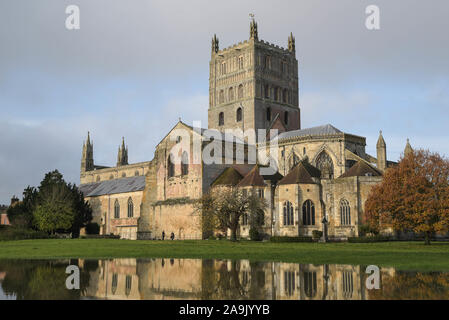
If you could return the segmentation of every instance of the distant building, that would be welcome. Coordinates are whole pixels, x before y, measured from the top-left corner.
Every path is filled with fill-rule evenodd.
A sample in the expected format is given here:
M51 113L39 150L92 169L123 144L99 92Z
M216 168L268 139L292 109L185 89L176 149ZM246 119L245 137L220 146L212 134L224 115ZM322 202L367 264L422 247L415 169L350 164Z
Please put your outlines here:
M6 211L7 213L8 206L4 205L0 205L0 225L10 225L7 215Z

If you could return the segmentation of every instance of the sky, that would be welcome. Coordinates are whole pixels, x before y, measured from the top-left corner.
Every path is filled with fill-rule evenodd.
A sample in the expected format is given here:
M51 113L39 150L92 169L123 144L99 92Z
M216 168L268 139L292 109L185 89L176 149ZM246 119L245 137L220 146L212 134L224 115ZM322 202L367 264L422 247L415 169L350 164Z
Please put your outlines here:
M21 196L26 185L37 186L46 172L58 169L67 181L79 184L79 176L82 144L89 130L93 139L95 164L114 166L122 135L129 146L129 163L152 160L156 145L181 118L187 125L198 119L207 128L208 84L211 37L216 33L222 49L249 38L249 13L253 13L258 23L259 38L286 48L290 31L296 38L296 53L299 64L300 104L303 128L330 123L342 131L367 137L367 152L375 156L375 147L380 129L386 141L388 160L398 160L408 137L413 148L423 148L449 155L447 121L449 117L449 46L446 35L449 28L449 2L445 0L422 1L360 0L264 0L190 1L108 0L1 0L0 5L0 204L8 204L12 195ZM369 30L365 27L366 7L373 4L380 8L380 30ZM66 8L76 4L80 10L80 30L66 30Z

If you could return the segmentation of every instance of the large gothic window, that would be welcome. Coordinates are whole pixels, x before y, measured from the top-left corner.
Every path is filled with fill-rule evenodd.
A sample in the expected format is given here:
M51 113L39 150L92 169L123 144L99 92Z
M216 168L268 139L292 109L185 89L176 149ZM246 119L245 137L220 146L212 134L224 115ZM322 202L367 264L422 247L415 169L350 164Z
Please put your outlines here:
M342 199L340 203L340 214L341 224L342 226L351 225L351 219L349 202L345 199Z
M242 99L243 97L243 86L241 83L238 88L238 99Z
M314 203L310 200L306 200L308 201L305 201L302 208L303 218L303 225L307 226L310 225L315 225L315 210Z
M219 114L219 120L218 122L219 126L223 126L224 124L224 114L225 113L221 112Z
M189 171L189 156L187 152L185 150L182 155L182 159L181 168L182 175L187 175Z
M284 204L283 211L283 219L284 225L294 225L294 209L292 203L288 201L287 200Z
M133 217L134 215L134 207L133 202L131 196L128 200L128 217Z
M174 177L175 173L175 166L171 158L172 158L170 154L167 160L167 174L168 178Z
M325 152L324 151L317 157L316 164L317 168L321 171L321 178L326 179L333 179L334 177L334 169L333 162L329 155Z
M118 280L118 274L114 273L112 276L112 283L111 288L112 294L115 294L117 288Z
M304 292L307 297L311 298L315 297L315 296L317 292L317 277L316 272L304 272Z
M236 112L236 121L238 122L242 121L242 108L239 107Z
M114 205L114 218L116 219L120 218L120 206L118 201L116 198Z
M287 126L289 122L289 113L286 111L284 114L284 122Z
M269 106L266 111L266 117L267 121L271 121L271 109Z

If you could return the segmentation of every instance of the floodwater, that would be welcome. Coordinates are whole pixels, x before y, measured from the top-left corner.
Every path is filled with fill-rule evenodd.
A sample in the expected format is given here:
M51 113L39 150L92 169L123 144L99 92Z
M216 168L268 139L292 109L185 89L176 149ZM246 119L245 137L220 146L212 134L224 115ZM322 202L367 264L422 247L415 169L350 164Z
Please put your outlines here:
M379 268L377 273L366 266L329 264L321 265L274 262L251 262L247 260L240 260L162 259L125 259L91 260L76 259L66 260L0 260L0 299L90 299L145 300L180 299L202 300L216 299L221 300L236 299L285 300L368 300L391 299L449 299L449 273L437 272L411 272L399 271L392 268ZM79 289L68 290L66 282L71 286L76 284L77 271L66 273L68 265L77 266L79 271Z

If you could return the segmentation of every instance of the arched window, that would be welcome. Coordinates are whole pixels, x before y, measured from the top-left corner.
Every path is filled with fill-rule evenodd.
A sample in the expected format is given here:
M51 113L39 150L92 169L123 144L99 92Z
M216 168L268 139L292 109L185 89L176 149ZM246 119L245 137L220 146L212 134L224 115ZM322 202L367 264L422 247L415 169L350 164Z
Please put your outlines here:
M126 177L126 173L124 171L122 174L122 178L125 178Z
M334 175L334 171L333 162L329 155L324 151L317 157L316 164L318 165L316 166L321 172L321 178L326 179L333 179Z
M132 288L132 276L130 275L126 275L125 282L125 292L126 296L129 296L130 293Z
M172 158L171 154L170 154L167 160L167 172L168 178L174 177L175 173L175 166L171 158Z
M116 199L114 205L114 218L116 219L120 218L120 206L118 200L119 199Z
M274 91L274 99L275 101L279 101L280 100L279 98L280 90L279 88L275 88Z
M341 224L342 226L351 225L351 219L349 202L345 199L342 199L340 202L340 214Z
M268 107L266 110L266 117L267 121L271 121L271 108Z
M308 201L305 201L302 208L303 218L303 225L307 226L308 225L315 225L315 210L314 203L310 200L306 200Z
M243 86L241 83L238 88L238 99L242 99L243 97Z
M137 169L135 172L135 176L139 176L139 171Z
M285 110L284 117L284 122L287 126L288 125L289 119L289 113L286 111Z
M283 91L283 97L282 101L285 103L288 103L288 91L289 90L285 89Z
M342 286L343 296L345 299L349 299L352 298L353 292L353 276L351 271L343 271L342 274Z
M189 156L187 152L185 150L182 155L181 164L181 174L183 175L187 175L189 171Z
M304 272L304 292L307 297L311 298L315 297L315 296L317 292L317 279L316 272Z
M128 217L133 217L134 207L133 202L131 196L128 200Z
M224 103L224 92L222 89L219 93L219 103Z
M219 122L218 120L219 124L218 122L219 126L225 125L224 124L224 114L225 113L221 112L219 114Z
M283 219L284 225L294 225L294 209L292 203L291 203L288 201L287 200L284 204L283 213Z
M242 108L239 107L236 112L236 121L238 122L242 121Z
M285 271L284 274L284 290L286 295L288 296L292 296L295 290L295 272L293 271Z
M101 180L100 176L97 176L96 179L97 183L98 182Z
M265 86L264 92L265 94L265 98L270 98L270 88L268 84L266 85Z
M246 226L247 224L248 226L248 216L246 213L242 215L242 225Z
M112 276L112 283L111 288L112 294L115 294L117 287L118 280L118 276L115 272Z
M229 88L228 93L228 101L233 101L234 99L234 90L231 86L231 88Z

